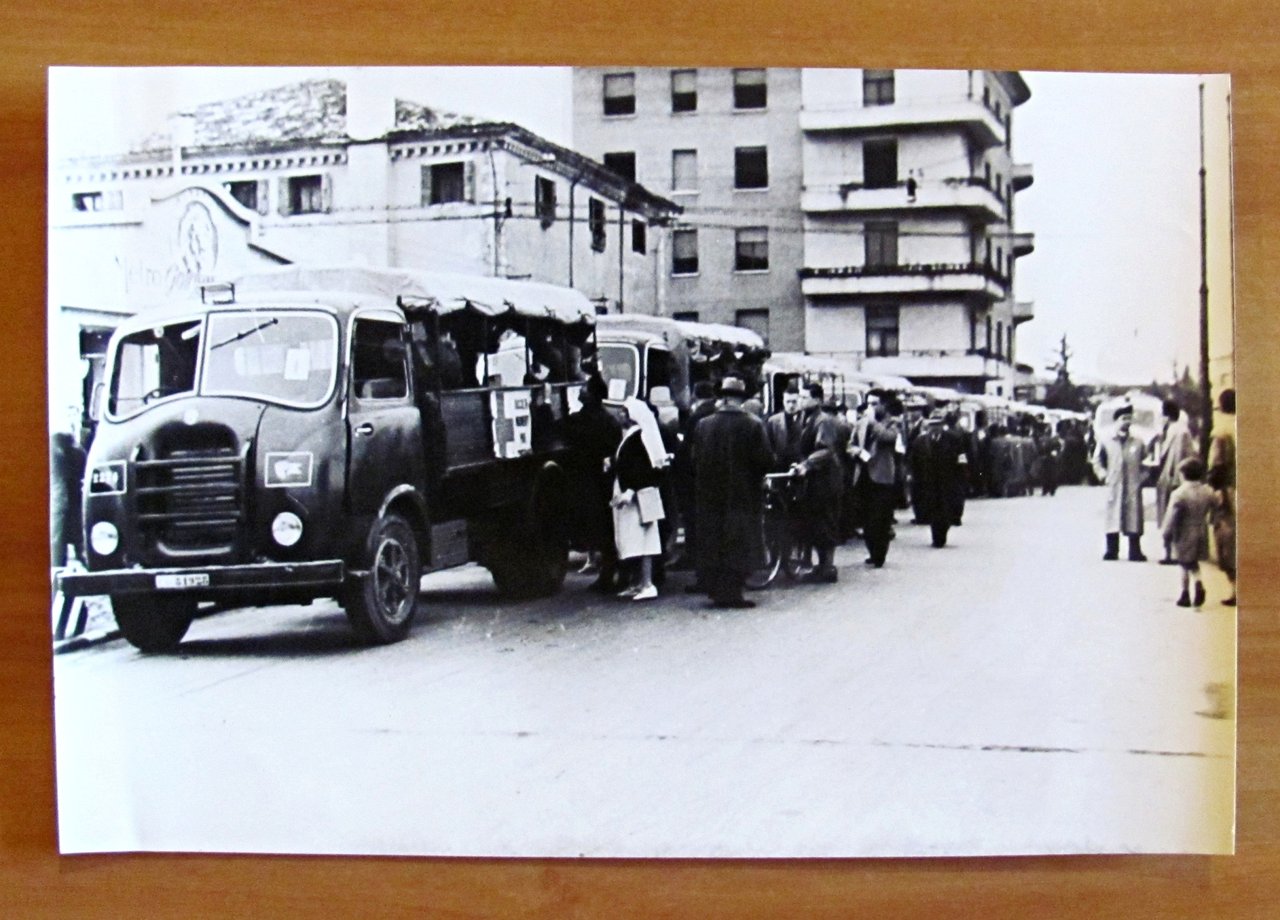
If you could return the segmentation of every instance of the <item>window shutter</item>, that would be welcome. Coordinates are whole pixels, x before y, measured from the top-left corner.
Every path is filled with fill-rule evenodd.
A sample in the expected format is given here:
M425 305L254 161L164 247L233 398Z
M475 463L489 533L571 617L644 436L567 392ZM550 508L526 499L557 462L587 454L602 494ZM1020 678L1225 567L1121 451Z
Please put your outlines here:
M290 199L290 180L286 177L282 177L277 180L278 186L278 211L280 215L285 216L291 214Z
M332 176L327 173L321 176L321 210L326 213L332 212Z
M476 187L475 164L473 160L467 160L465 166L464 200L473 203L476 201Z
M269 181L264 179L257 182L256 195L256 209L259 214L265 216L269 210Z

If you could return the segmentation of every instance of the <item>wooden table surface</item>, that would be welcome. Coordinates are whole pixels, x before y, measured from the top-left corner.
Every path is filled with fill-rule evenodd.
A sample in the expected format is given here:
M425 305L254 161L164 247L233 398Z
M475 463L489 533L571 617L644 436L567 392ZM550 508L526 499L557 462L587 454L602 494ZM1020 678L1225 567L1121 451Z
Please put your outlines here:
M215 4L178 0L69 0L59 3L9 3L0 16L0 301L7 330L0 363L4 509L0 619L0 915L11 917L589 916L868 917L971 915L977 917L1280 917L1280 648L1277 628L1276 525L1268 507L1277 496L1275 354L1280 318L1270 300L1280 289L1280 29L1273 4L1224 0L1025 0L1021 3L863 0L648 2L356 2ZM1241 486L1241 559L1238 853L1230 857L1119 857L733 862L371 859L172 856L59 857L56 850L47 597L45 354L45 67L51 64L595 64L610 62L639 64L984 67L1038 70L1232 72L1234 83Z

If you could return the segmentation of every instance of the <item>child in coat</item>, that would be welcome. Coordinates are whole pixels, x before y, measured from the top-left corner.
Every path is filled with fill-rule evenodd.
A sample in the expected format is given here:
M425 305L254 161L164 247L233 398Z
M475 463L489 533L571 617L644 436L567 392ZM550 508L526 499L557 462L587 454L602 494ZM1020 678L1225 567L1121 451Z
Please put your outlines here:
M1205 599L1205 591L1199 568L1199 561L1208 557L1208 516L1215 506L1216 498L1213 490L1204 484L1205 466L1199 458L1189 457L1178 466L1183 482L1171 494L1162 527L1164 542L1171 547L1175 558L1181 567L1182 592L1176 604L1181 607L1202 606ZM1194 602L1189 594L1190 581L1194 581Z

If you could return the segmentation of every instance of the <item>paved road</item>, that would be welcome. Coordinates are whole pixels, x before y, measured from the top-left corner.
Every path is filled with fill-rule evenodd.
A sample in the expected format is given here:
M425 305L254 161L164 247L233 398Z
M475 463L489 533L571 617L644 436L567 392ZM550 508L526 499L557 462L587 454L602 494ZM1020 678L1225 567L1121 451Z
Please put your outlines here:
M886 569L866 569L860 546L839 551L840 584L769 589L756 610L719 612L680 592L683 575L652 605L597 599L576 575L558 599L522 604L499 603L483 570L468 568L428 577L422 618L407 641L385 648L353 649L342 613L331 604L227 612L195 623L177 655L146 657L115 641L55 657L60 825L64 850L137 849L304 852L631 856L779 856L1220 850L1229 842L1234 745L1234 610L1219 605L1226 584L1215 574L1204 610L1178 609L1176 571L1156 564L1101 563L1100 491L1075 487L1056 496L974 502L947 550L929 549L926 529L901 524Z

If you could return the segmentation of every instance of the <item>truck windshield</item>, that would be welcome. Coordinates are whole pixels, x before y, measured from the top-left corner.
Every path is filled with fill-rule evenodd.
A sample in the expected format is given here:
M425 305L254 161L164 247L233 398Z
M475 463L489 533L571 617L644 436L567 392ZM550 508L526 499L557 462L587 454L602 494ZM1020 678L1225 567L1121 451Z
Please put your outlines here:
M639 363L637 350L632 346L624 344L609 344L601 343L598 348L598 364L600 373L608 387L608 398L617 402L636 394L637 390Z
M337 328L334 319L323 313L254 311L242 313L217 313L209 316L206 334L207 348L201 390L202 395L244 396L302 407L320 405L329 395L335 370Z
M117 349L107 411L114 416L132 414L151 402L193 391L201 338L201 321L197 319L162 325L133 333L121 339Z

